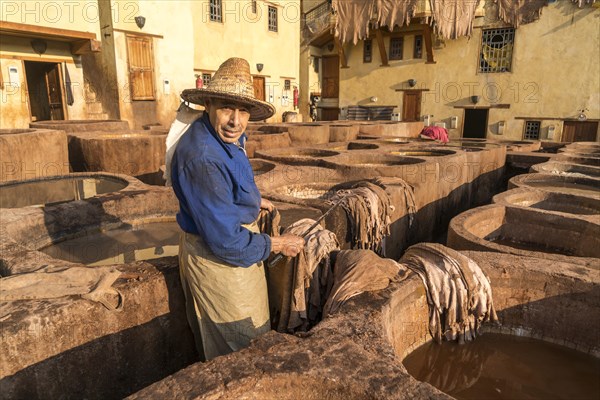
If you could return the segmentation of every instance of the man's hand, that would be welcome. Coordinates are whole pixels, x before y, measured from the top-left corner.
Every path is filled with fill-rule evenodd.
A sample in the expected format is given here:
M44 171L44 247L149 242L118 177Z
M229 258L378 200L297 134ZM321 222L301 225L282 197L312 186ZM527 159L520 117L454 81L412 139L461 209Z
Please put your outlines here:
M284 255L289 257L293 257L297 255L303 248L305 243L304 238L299 236L287 233L280 236L275 237L271 237L271 251L274 253L280 253Z
M275 208L275 207L272 202L266 199L262 198L261 199L260 209L265 209L269 211L273 211Z

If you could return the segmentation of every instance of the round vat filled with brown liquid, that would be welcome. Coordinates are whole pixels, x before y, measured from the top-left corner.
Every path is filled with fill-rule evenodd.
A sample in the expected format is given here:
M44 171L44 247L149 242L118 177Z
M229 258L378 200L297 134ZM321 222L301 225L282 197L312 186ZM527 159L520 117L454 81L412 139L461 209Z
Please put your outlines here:
M154 259L169 256L176 256L178 252L178 246L181 230L174 218L169 218L130 224L121 224L111 229L99 230L93 234L88 232L85 236L73 237L40 249L40 251L52 257L70 262L84 264L90 266L97 266L128 263L138 261Z
M420 381L426 382L457 399L490 399L503 400L526 399L598 399L600 395L598 376L600 369L600 359L565 347L535 339L492 333L486 333L472 342L460 345L456 343L446 342L439 344L432 342L422 345L406 357L403 362L408 372Z
M372 143L351 142L346 144L329 148L329 149L334 150L342 151L349 150L375 150L380 148L380 146L376 144Z
M59 176L42 179L37 179L0 184L0 208L17 208L31 206L47 205L85 199L106 193L116 192L125 188L130 184L127 180L108 174L76 174Z
M256 159L252 159L251 158L250 163L254 172L254 175L257 176L267 173L275 169L275 164L262 160Z

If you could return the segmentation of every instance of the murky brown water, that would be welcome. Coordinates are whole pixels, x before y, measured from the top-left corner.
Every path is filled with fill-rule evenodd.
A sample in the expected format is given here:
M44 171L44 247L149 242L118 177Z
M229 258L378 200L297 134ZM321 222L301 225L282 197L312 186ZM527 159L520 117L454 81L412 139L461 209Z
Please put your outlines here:
M556 345L537 340L506 335L492 334L485 334L473 342L463 345L446 342L440 345L431 342L420 347L406 358L403 362L409 373L419 380L429 383L444 392L458 399L497 400L600 399L600 360L589 355Z
M73 239L58 243L40 250L52 257L72 262L95 266L127 263L135 261L146 260L169 256L173 256L178 254L179 235L181 231L177 223L173 222L160 222L124 227Z
M16 208L37 205L45 205L89 198L99 194L115 192L127 187L128 182L117 178L99 176L101 177L71 177L32 181L3 185L0 191L0 208Z

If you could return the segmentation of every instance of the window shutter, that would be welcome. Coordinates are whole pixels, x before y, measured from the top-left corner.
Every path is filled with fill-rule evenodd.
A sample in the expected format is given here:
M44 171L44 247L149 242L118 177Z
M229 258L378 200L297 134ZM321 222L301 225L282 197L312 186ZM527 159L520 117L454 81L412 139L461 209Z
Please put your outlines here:
M154 89L153 47L151 38L147 37L127 36L127 43L129 63L129 80L132 100L155 100Z

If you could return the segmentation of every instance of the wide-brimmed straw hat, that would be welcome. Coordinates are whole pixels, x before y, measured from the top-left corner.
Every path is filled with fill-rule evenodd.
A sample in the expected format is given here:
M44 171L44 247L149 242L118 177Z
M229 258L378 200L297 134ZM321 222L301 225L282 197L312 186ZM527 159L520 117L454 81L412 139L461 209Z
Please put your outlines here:
M206 88L194 89L187 89L182 92L181 96L184 101L200 105L205 105L205 100L209 99L228 100L237 102L246 105L250 114L250 120L254 121L267 119L275 114L275 108L272 104L256 99L253 86L249 63L245 59L239 58L230 58L223 63L215 73Z

